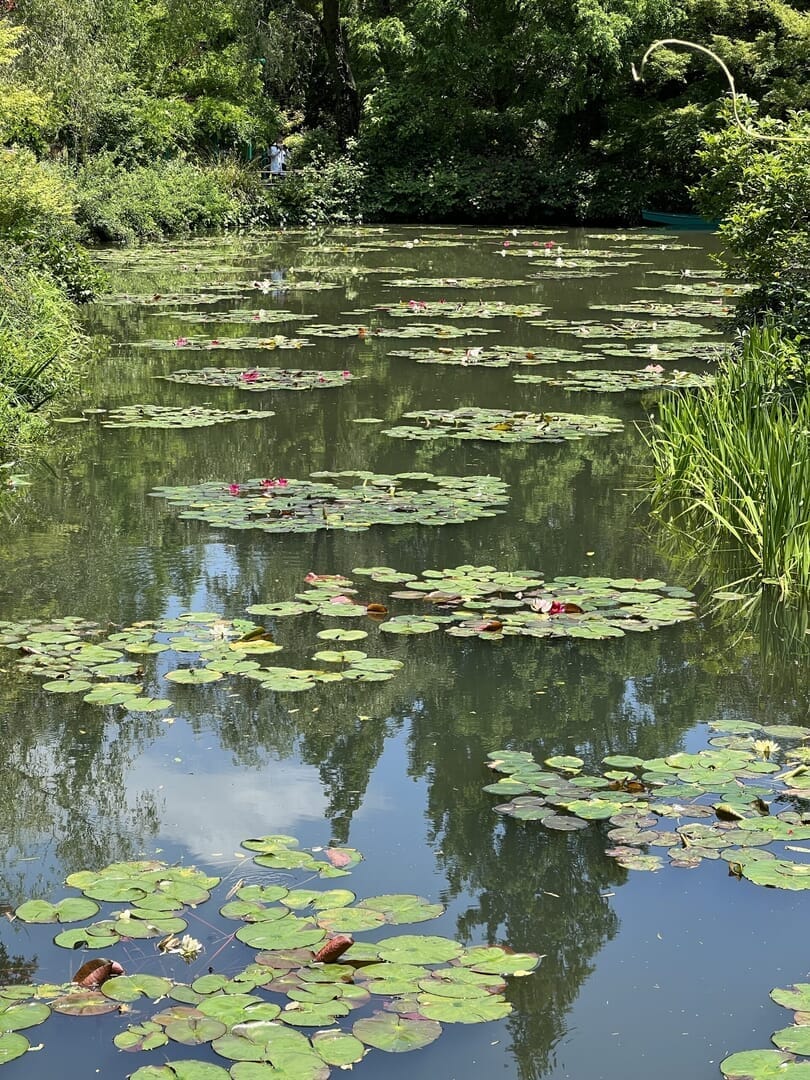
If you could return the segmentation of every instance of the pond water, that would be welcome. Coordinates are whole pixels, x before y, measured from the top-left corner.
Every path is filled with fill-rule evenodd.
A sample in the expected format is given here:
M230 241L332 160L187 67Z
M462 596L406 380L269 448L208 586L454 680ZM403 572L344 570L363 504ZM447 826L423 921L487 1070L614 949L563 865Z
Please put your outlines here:
M615 310L642 300L678 306L707 302L715 240L698 235L604 234L419 229L367 230L188 242L134 253L102 252L115 291L137 299L96 304L86 315L100 346L71 417L131 404L272 410L275 416L183 430L102 427L104 412L55 429L51 451L31 486L2 504L0 616L7 621L79 616L113 627L200 611L244 619L247 606L293 599L307 573L351 575L354 567L390 566L409 573L469 564L558 575L653 578L689 588L693 583L646 518L642 489L649 475L643 429L655 399L635 393L570 393L558 386L515 382L516 375L641 368L658 362L673 339L657 314ZM624 870L606 854L605 823L560 834L494 813L486 755L505 746L548 756L578 754L592 771L611 753L656 757L706 746L711 719L802 724L807 716L804 657L787 648L777 657L757 629L711 616L704 592L694 621L608 640L394 636L369 619L278 618L283 664L306 667L319 642L315 630L337 625L369 631L368 652L405 663L390 682L328 682L301 693L278 693L238 677L199 687L169 684L161 675L188 662L182 654L145 660L147 693L172 699L169 711L142 714L84 703L82 694L48 693L0 650L0 901L11 910L27 897L57 898L66 874L118 860L156 857L234 876L242 839L280 833L296 836L304 847L349 844L365 854L348 884L358 895L411 891L447 905L441 919L417 930L543 954L534 974L508 982L509 1018L474 1026L447 1024L441 1038L414 1055L372 1052L356 1069L372 1080L421 1072L435 1080L463 1077L714 1080L720 1060L733 1050L768 1046L771 1031L787 1022L767 992L808 978L807 959L797 950L807 922L803 895L736 880L722 861L651 873ZM184 518L153 489L218 481L223 487L253 478L305 478L318 470L498 476L508 484L509 502L494 516L442 527L423 524L286 533L227 530ZM179 1057L214 1059L203 1050L132 1055L116 1051L110 1038L140 1014L57 1017L25 1034L45 1047L6 1065L7 1077L123 1078L143 1064ZM623 429L571 442L410 441L383 435L409 411L469 407L618 417ZM335 388L260 392L160 379L177 369L285 366L352 373ZM3 920L0 965L40 980L68 980L83 956L51 947L54 929ZM516 346L523 355L554 347L590 353L595 360L490 368L472 354L463 365L418 363L391 350L481 348ZM234 942L219 951L217 926L191 919L189 929L207 949L183 976L238 969L247 950ZM414 315L407 301L479 301L548 309L526 317ZM276 335L312 341L299 349L198 350L174 341ZM730 336L730 320L688 319L721 335L677 339L686 356L662 365L698 373L711 366L689 352ZM188 321L183 312L225 313L235 309L292 312L289 321ZM148 940L115 952L128 970L169 971ZM416 327L421 320L461 329L463 336L391 339L372 327ZM608 322L610 337L531 324L542 319ZM367 325L347 337L309 336L308 326ZM393 587L363 580L363 597L386 603ZM614 328L627 317L651 324L638 338ZM631 358L593 347L642 342ZM368 309L401 301L406 310L370 315ZM337 286L301 290L301 280ZM458 289L459 278L486 279Z

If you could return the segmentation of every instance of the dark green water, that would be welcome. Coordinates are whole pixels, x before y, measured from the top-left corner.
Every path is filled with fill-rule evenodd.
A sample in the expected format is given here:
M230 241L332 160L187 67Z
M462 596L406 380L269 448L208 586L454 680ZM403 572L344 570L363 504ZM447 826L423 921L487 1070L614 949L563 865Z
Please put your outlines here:
M705 619L616 641L548 643L525 638L493 643L435 635L381 641L377 650L406 662L405 671L389 683L318 688L304 695L274 695L241 680L193 690L175 687L171 716L121 717L81 702L81 695L47 695L0 653L0 901L13 907L28 896L58 897L65 873L145 854L229 869L242 838L270 833L293 833L307 846L346 841L366 854L349 884L358 893L412 891L447 903L446 915L426 929L472 943L503 943L546 955L537 973L508 986L515 1013L503 1022L454 1029L417 1055L372 1055L356 1068L368 1077L490 1078L714 1080L718 1061L732 1050L764 1046L785 1014L768 1000L768 989L806 978L803 895L764 889L727 877L725 862L651 874L625 872L606 856L602 826L563 835L496 816L482 763L488 752L507 745L547 755L576 752L593 768L609 752L657 756L706 744L706 720L727 716L803 724L808 711L804 660L787 646L776 657L755 629ZM514 370L422 365L387 352L436 342L316 338L301 352L157 352L123 346L100 352L74 408L146 402L275 409L275 418L186 431L104 430L96 422L56 428L53 446L30 491L6 502L0 529L0 619L78 615L117 625L198 609L240 617L248 604L292 598L306 573L349 573L354 566L387 565L411 572L469 563L556 573L652 577L690 586L647 521L640 490L647 476L646 446L634 423L647 417L637 395L572 394L512 382ZM387 287L391 276L472 276L526 279L519 287L447 295L549 305L553 318L610 318L587 305L671 296L632 288L669 280L648 271L708 267L711 239L680 237L698 250L660 250L652 241L636 260L607 277L531 281L532 261L501 256L503 236L468 231L450 247L455 232L407 230L323 239L297 235L234 243L229 263L183 271L210 252L205 242L161 249L170 267L115 275L114 287L147 294L187 286L264 278L299 265L347 266L340 288L323 292L246 293L217 306L281 307L329 322L358 321L340 313L409 297L442 299L441 290ZM280 536L218 531L187 521L149 493L155 486L353 469L498 474L511 485L507 513L469 524ZM623 433L564 445L411 443L387 438L359 416L398 421L405 411L461 405L600 412L627 420ZM6 1066L7 1077L123 1078L144 1062L115 1051L110 1039L128 1020L104 1016L83 1021L54 1016L41 1030L46 1049ZM258 395L154 380L179 367L243 364L349 369L362 378L339 390ZM306 322L275 326L191 325L146 305L97 306L87 316L88 330L113 343L186 335L306 334ZM37 979L69 979L76 957L45 948L51 932L4 922L1 941L8 954L37 966ZM498 332L468 343L571 346L576 340L506 318L476 324ZM313 633L285 625L291 664L306 660ZM411 270L367 275L363 269L393 265ZM213 966L237 965L226 950ZM642 367L638 358L611 366Z

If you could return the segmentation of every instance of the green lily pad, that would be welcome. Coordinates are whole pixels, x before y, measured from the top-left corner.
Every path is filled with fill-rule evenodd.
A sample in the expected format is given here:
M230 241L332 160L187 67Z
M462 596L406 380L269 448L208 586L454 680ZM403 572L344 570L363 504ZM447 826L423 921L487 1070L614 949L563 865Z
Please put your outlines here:
M80 898L67 898L54 904L41 900L28 901L15 910L15 916L25 922L31 923L78 922L94 916L99 910L99 906L91 900Z
M37 1001L28 1001L16 1003L12 1001L0 1000L0 1032L12 1032L36 1026L44 1022L51 1015L51 1008L43 1002Z
M353 1035L338 1031L317 1032L312 1038L312 1046L326 1064L339 1067L344 1067L361 1061L366 1051L363 1043Z
M244 420L266 419L276 414L270 411L235 410L230 412L200 406L184 408L154 405L124 405L109 412L100 425L105 428L143 428L184 429L210 426Z
M462 946L446 938L428 935L401 935L391 937L381 942L377 948L379 958L388 962L418 965L444 963L458 958L463 952Z
M423 1048L438 1038L441 1033L441 1024L427 1019L410 1019L386 1012L376 1012L370 1017L361 1019L355 1022L352 1030L355 1037L365 1044L384 1051L394 1053L405 1052Z
M512 1005L499 995L484 994L479 997L448 997L423 992L418 995L420 1013L428 1019L445 1023L452 1022L470 1024L502 1019L512 1012Z
M409 894L384 894L363 899L358 903L358 908L368 909L381 913L386 923L396 925L428 921L439 917L445 910L444 904L432 903L421 897Z
M0 1036L0 1065L10 1062L24 1055L30 1049L30 1044L26 1037L12 1032L3 1032Z

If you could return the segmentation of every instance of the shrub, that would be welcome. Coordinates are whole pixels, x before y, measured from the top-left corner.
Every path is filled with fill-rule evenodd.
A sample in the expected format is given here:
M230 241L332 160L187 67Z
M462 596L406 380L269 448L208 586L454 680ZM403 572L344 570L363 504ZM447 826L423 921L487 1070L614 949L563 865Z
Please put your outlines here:
M0 244L9 244L25 251L24 260L29 269L46 270L71 299L80 302L91 300L101 287L103 276L79 241L80 233L73 217L73 189L58 168L39 162L29 150L0 149Z
M98 239L128 243L203 229L223 228L256 223L262 214L261 186L257 171L227 161L204 166L180 159L125 169L109 155L99 155L77 169L73 175L77 193L77 221L90 235Z
M707 173L693 191L704 215L722 219L720 232L728 247L727 267L743 275L756 289L745 307L750 314L769 312L779 316L785 326L805 336L810 332L810 114L795 115L786 123L771 120L760 123L761 132L779 136L786 141L767 142L755 140L731 123L722 133L706 136L700 157Z
M0 394L0 454L16 451L31 441L44 426L43 407L56 395L75 383L80 375L82 363L87 353L87 342L78 325L75 307L50 275L27 265L27 256L7 245L0 248Z

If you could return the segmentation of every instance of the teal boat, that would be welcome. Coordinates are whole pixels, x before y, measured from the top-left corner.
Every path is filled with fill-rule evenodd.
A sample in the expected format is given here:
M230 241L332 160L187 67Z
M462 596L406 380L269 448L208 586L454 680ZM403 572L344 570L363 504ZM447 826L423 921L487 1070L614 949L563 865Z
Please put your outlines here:
M712 231L717 229L720 223L716 221L709 221L695 214L673 213L648 210L641 210L643 222L650 224L661 225L678 230L690 231L699 230Z

